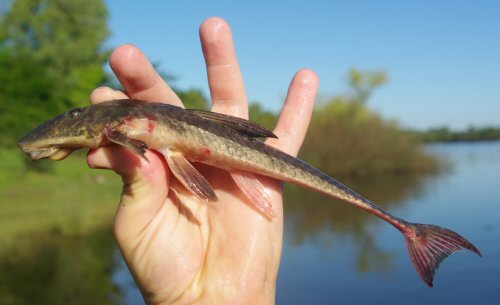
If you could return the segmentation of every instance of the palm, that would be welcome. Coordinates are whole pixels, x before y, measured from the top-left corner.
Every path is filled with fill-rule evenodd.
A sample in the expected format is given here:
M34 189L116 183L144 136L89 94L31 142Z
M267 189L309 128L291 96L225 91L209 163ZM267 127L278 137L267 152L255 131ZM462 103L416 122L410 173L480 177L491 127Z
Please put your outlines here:
M158 301L182 299L187 302L207 297L218 298L231 298L234 291L244 291L250 299L262 290L266 277L270 282L275 281L279 263L281 244L281 213L272 224L247 205L242 198L228 174L218 169L204 168L203 172L215 189L219 198L218 202L203 203L186 191L180 184L173 180L167 197L160 205L158 212L144 228L135 232L117 227L117 232L126 232L127 236L118 235L119 240L124 240L119 244L131 270L141 270L134 275L144 293L154 295ZM277 193L273 195L274 202L279 202L281 196ZM206 291L217 292L217 296L207 295ZM229 295L223 297L220 292L221 288ZM167 185L163 183L155 186L161 188ZM246 298L243 294L238 298ZM122 224L118 221L117 226Z
M115 220L115 234L122 253L147 302L151 304L192 303L230 304L241 303L261 304L274 302L275 287L281 252L283 229L283 212L280 182L264 177L259 177L264 186L269 189L276 218L271 220L265 218L250 206L227 172L203 165L196 165L215 190L218 200L214 202L202 203L170 176L168 167L161 154L151 151L146 152L148 163L124 148L107 146L89 152L88 162L91 167L112 169L122 176L125 186ZM218 18L210 18L199 29L207 67L208 77L214 111L246 118L248 110L243 82L234 50L230 29L224 21ZM149 101L165 101L182 107L181 101L160 77L140 50L132 46L123 46L114 51L110 60L111 66L125 89L127 94L107 88L97 88L90 97L93 103L129 97ZM318 85L318 79L311 70L302 70L296 74L290 86L285 106L274 132L280 139L269 139L268 144L295 156L306 133Z

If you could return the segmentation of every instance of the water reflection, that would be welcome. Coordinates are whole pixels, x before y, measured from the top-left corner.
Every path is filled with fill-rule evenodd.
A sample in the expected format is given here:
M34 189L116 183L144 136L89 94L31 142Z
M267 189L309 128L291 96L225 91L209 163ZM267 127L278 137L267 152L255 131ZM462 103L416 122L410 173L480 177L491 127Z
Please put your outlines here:
M331 251L332 240L340 240L351 239L355 241L355 254L357 258L357 269L362 272L367 271L387 271L392 269L394 254L380 249L376 244L377 238L372 226L383 224L381 220L368 213L337 200L333 200L329 197L294 186L287 186L285 194L285 213L287 244L298 246L305 242L315 241L317 247L324 247L326 251ZM387 176L372 178L342 179L342 182L387 210L393 211L407 203L407 199L417 197L422 194L424 181L431 177L419 176Z
M114 262L115 245L111 228L105 228L90 233L86 236L64 237L59 232L40 232L28 235L19 236L14 245L0 249L0 304L6 305L11 304L54 304L121 304L119 292L112 281L110 275Z
M375 217L359 210L331 202L328 198L309 192L291 189L286 201L285 235L284 252L278 282L277 304L445 304L450 303L497 304L500 297L498 274L500 253L499 232L496 225L500 217L498 183L500 168L500 142L492 143L465 143L433 145L427 148L450 162L453 170L432 178L422 177L392 177L374 180L343 181L348 185L402 218L445 226L457 231L475 244L484 255L481 259L468 252L453 255L444 262L436 276L434 289L429 289L420 280L411 263L401 234Z

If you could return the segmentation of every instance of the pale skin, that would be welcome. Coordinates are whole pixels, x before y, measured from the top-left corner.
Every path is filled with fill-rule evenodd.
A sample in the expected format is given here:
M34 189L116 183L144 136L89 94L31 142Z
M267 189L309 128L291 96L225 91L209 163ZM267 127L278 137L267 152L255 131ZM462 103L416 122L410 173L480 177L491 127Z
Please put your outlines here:
M216 202L203 203L184 189L171 175L164 159L159 153L152 151L146 153L149 163L122 147L108 146L89 151L88 161L89 167L112 169L122 176L124 183L123 192L114 222L114 232L121 251L147 304L275 304L276 284L282 249L283 224L282 184L278 181L258 176L270 194L273 208L277 216L270 221L253 209L227 173L216 168L195 164L214 188L218 198ZM230 26L221 18L209 18L200 26L200 37L206 63L208 80L212 102L212 111L248 119L248 105L243 79L235 52ZM182 106L182 102L161 78L143 53L133 45L123 45L111 54L110 65L126 91L123 92L103 87L95 89L90 98L93 104L114 99L131 98L172 104ZM319 83L317 75L309 69L303 69L296 73L290 84L285 104L274 132L279 139L268 139L267 143L292 155L296 155L303 141L310 119Z

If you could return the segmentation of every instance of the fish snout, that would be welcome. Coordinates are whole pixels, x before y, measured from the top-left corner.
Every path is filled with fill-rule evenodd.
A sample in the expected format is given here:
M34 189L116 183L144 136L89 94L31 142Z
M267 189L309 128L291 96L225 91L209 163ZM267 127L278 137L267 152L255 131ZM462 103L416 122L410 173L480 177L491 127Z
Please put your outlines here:
M35 148L26 143L19 142L18 145L32 160L37 160L45 158L49 158L53 160L61 160L65 158L73 152L74 148L62 148L54 146L53 147Z
M24 138L17 143L17 146L23 151L29 155L31 154L29 153L35 150L33 147L32 143Z
M22 139L17 143L17 145L18 147L25 152L28 152L30 149L32 145L31 145L30 141L29 141Z

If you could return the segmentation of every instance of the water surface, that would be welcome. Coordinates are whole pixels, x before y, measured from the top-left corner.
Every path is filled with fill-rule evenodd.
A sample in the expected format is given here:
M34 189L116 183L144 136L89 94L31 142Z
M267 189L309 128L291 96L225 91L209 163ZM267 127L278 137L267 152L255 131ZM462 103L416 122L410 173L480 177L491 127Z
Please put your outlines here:
M365 213L337 205L328 206L329 200L319 199L312 203L308 200L287 209L284 253L278 283L277 304L488 304L499 304L500 295L500 142L495 143L453 144L432 145L429 149L451 163L453 169L439 176L423 180L407 181L402 177L378 186L379 181L360 181L357 190L378 202L393 213L410 221L437 224L454 229L474 243L484 255L480 258L469 252L461 252L451 256L442 264L434 280L435 288L429 288L421 281L410 262L402 236L392 227ZM306 197L316 196L309 193Z

